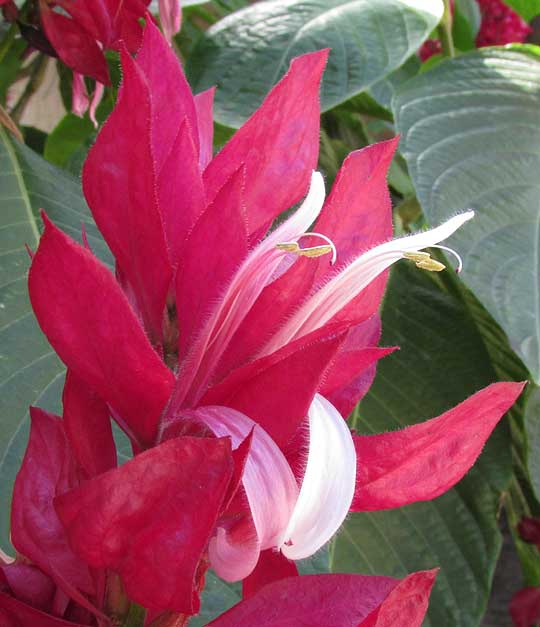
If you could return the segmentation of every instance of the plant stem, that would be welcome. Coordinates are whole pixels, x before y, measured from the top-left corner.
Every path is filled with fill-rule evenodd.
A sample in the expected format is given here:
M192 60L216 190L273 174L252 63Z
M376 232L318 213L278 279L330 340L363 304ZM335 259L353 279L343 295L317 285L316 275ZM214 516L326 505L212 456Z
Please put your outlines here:
M49 57L41 55L36 61L28 82L21 96L11 112L11 118L18 124L28 103L34 94L39 88L44 78L48 63Z
M17 30L16 22L12 22L4 38L0 44L0 63L2 62L15 38Z
M437 29L441 43L443 56L450 57L455 57L455 49L452 36L452 25L453 19L450 4L450 0L444 0L444 12L440 23Z

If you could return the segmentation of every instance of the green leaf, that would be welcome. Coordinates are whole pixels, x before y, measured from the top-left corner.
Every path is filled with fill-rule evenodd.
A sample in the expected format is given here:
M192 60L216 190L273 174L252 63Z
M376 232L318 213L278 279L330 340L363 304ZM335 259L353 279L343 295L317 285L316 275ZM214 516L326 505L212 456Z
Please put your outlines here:
M536 16L540 14L540 0L504 0L505 4L511 7L528 22L529 21Z
M197 92L217 84L215 118L227 126L238 127L259 106L267 93L285 72L291 59L303 53L329 47L331 51L323 82L322 95L323 111L334 107L366 89L400 66L421 44L438 22L442 14L442 1L419 2L414 0L283 0L271 0L257 3L225 18L210 28L198 43L187 64L188 77Z
M2 424L0 434L0 547L9 551L9 506L14 478L19 468L26 445L28 429L28 405L33 404L58 413L63 382L64 367L52 350L35 321L29 302L26 283L29 258L25 243L35 250L38 242L40 223L37 216L38 208L44 208L52 220L72 237L79 238L82 222L86 228L89 242L97 255L110 263L111 257L92 220L81 193L79 180L56 168L24 146L11 139L0 128L0 234L0 273L2 277L0 292L0 344L2 348L0 363L0 413Z
M409 80L418 73L422 65L421 61L415 53L399 68L371 86L369 91L376 100L385 108L390 109L393 96L396 90L405 82Z
M525 413L525 423L528 447L528 466L531 483L537 497L540 501L540 388L534 386L529 397Z
M77 116L72 113L68 113L58 124L49 135L45 144L44 157L53 164L63 167L69 162L70 158L94 136L95 130L91 121L87 118L82 118Z
M540 255L540 59L536 56L538 48L521 46L518 50L534 52L529 54L508 49L486 49L446 61L405 84L395 97L393 105L397 128L402 137L401 150L406 159L421 204L430 222L437 224L459 211L472 207L477 215L451 239L450 245L456 247L464 258L463 279L508 335L512 347L524 361L536 381L540 379Z
M452 26L452 37L456 48L463 52L475 49L475 36L467 19L456 9L454 15Z
M477 0L456 0L455 5L455 9L468 23L472 32L472 36L476 37L480 28L481 20L481 12Z
M508 426L504 421L490 439L480 459L466 477L456 487L437 499L393 510L350 515L334 544L331 553L331 567L334 572L355 572L402 577L415 570L440 567L425 625L433 627L470 627L478 625L486 607L492 577L501 545L501 539L496 520L501 492L510 481L511 463ZM438 277L420 271L411 264L402 262L393 269L383 308L383 345L398 345L402 348L379 363L376 381L353 417L353 427L364 433L378 433L399 428L439 415L497 378L478 327L461 293L459 284L449 270Z

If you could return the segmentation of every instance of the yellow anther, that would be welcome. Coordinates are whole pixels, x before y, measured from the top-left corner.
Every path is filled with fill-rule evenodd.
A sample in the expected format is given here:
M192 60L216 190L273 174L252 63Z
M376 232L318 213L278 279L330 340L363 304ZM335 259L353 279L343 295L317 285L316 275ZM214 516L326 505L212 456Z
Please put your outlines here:
M430 257L429 253L425 252L405 252L403 254L405 258L415 262L416 267L428 271L435 272L439 272L445 269L447 267L438 261L435 260Z
M405 258L411 260L415 262L419 262L424 261L430 259L430 254L426 252L418 251L419 252L414 251L412 252L404 252L403 255Z
M297 253L299 255L313 258L321 256L332 253L334 251L330 245L322 245L320 246L310 247L298 250Z
M333 248L329 244L305 248L301 248L297 242L285 242L276 244L276 248L285 252L293 253L302 256L313 258L322 256L333 252Z
M285 252L296 253L300 250L299 244L296 242L283 242L285 243L280 243L276 244L276 248Z

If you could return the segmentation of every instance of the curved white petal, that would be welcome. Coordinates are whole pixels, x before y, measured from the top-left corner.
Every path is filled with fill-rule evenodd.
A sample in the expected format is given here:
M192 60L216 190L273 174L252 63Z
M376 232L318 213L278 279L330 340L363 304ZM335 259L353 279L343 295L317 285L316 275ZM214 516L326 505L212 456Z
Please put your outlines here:
M279 448L265 430L245 415L233 409L217 406L201 407L193 413L219 437L230 436L234 449L253 431L251 447L243 472L242 482L248 501L256 533L256 538L250 537L250 531L247 525L231 529L220 528L210 544L210 556L213 567L221 577L230 581L244 578L249 574L255 565L252 561L253 554L258 555L258 551L255 546L255 540L260 551L277 546L290 519L298 497L298 485L288 462Z
M466 222L474 216L474 211L468 211L450 219L438 227L384 243L371 249L357 258L333 277L308 299L271 339L261 352L261 355L270 354L292 340L303 336L321 327L330 320L386 269L403 257L403 253L416 251L436 245L449 237Z
M348 513L354 494L356 479L356 453L351 434L345 421L334 406L322 396L317 394L310 407L309 413L310 443L306 469L299 496L288 526L285 532L280 549L287 558L295 560L310 556L325 544L336 532Z

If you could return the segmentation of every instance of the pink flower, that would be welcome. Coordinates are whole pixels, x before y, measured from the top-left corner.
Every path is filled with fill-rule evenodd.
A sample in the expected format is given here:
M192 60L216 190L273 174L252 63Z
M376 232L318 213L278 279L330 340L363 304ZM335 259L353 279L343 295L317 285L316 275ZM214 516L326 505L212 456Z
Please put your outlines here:
M292 561L312 554L332 537L349 510L383 509L437 496L457 482L474 462L490 432L521 391L521 384L494 384L435 419L399 432L368 437L352 436L344 419L370 386L377 360L392 350L376 347L381 331L377 313L390 265L404 258L429 271L442 269L423 249L438 245L473 216L466 212L431 230L393 241L386 173L398 140L371 146L348 156L326 201L323 176L315 172L319 137L319 85L327 51L300 56L254 114L216 157L212 158L212 90L193 97L173 51L152 23L147 24L136 60L122 49L123 81L117 105L90 152L83 173L83 191L97 223L116 259L116 277L87 250L63 234L45 216L45 231L30 268L30 298L42 330L69 369L65 406L66 431L79 465L94 477L55 498L56 510L75 554L93 568L119 572L132 598L152 609L196 612L202 577L209 563L229 581L260 576L266 560L276 556L284 573L296 574ZM111 431L104 429L109 411L131 439L136 457L119 469L113 468ZM200 473L207 492L191 492L185 475ZM203 446L215 454L215 467L204 465L199 452ZM274 228L270 228L280 215L301 200L300 208ZM173 500L173 484L182 496L182 507L158 505ZM173 557L185 553L190 567L175 565ZM183 481L175 475L174 462L183 463ZM141 493L133 507L129 496Z
M159 0L159 8L161 24L162 26L164 35L168 42L171 43L173 36L180 31L182 15L181 10L180 0Z
M99 105L103 96L105 86L97 81L91 100L88 94L83 75L74 72L72 86L72 112L79 117L83 117L88 110L90 118L96 128L98 124L95 116L97 108Z

